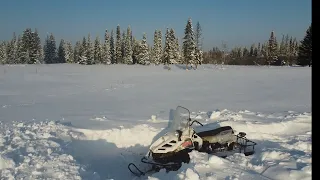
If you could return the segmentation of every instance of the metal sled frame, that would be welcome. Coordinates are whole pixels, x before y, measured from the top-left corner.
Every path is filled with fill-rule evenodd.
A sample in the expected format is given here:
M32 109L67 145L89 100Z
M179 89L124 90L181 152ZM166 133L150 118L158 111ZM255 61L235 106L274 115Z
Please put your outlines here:
M256 144L256 143L250 140L245 137L241 136L238 134L239 135L234 135L237 137L236 142L240 145L239 152L239 153L243 153L247 156L254 154L255 150L254 152L254 148ZM248 149L249 147L249 151Z

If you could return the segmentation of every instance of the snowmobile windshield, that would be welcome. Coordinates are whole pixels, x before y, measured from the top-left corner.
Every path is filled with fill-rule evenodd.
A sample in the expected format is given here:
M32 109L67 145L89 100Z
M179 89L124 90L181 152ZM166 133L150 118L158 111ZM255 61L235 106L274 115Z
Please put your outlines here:
M189 110L183 107L179 106L175 109L173 120L170 125L170 131L172 132L178 130L180 130L187 127L189 123L190 114Z

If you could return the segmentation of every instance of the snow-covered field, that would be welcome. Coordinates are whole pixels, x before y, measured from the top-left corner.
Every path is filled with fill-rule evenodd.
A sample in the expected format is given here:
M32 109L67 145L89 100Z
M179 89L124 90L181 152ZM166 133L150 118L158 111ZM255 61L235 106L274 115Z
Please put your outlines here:
M272 67L226 66L203 65L197 70L186 71L180 66L173 65L170 71L162 66L115 65L107 66L98 65L88 66L66 64L62 65L32 65L0 66L0 179L142 179L286 179L311 179L312 155L311 124L312 115L311 108L311 69L307 67ZM192 117L210 127L230 125L237 131L245 131L249 139L257 142L256 153L250 156L235 154L224 159L218 157L197 152L190 152L191 163L183 165L179 171L168 173L161 171L149 177L135 178L126 167L131 162L138 163L156 137L163 133L172 117L172 110L179 105L186 107L192 111Z

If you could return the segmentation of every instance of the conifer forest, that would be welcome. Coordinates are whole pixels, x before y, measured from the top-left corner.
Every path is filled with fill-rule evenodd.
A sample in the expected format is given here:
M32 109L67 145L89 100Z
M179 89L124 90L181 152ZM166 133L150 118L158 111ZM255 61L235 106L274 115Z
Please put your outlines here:
M306 28L303 40L299 41L294 37L288 35L277 36L275 31L270 32L269 37L265 42L258 42L254 43L249 47L236 47L229 49L227 44L223 44L219 47L212 47L209 51L204 51L202 46L204 37L202 37L202 29L199 20L194 26L190 17L186 22L183 39L179 40L173 28L167 28L165 32L156 29L153 35L148 36L153 38L152 44L147 44L147 34L143 33L142 37L133 37L130 26L121 29L119 24L115 30L104 30L104 37L92 37L90 33L75 42L73 42L62 38L58 43L53 33L47 34L43 44L36 29L27 28L20 34L13 33L12 39L8 41L0 41L0 64L40 64L67 63L74 63L86 65L99 64L130 64L153 65L165 64L163 65L178 64L192 65L195 67L202 64L254 65L285 65L289 66L293 65L308 66L312 66L312 24Z

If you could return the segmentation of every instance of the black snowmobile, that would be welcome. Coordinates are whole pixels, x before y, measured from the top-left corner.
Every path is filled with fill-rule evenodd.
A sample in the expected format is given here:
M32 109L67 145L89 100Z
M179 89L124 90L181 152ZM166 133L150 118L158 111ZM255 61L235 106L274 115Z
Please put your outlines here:
M211 154L221 157L226 157L229 155L236 153L244 153L246 156L254 154L254 147L256 143L247 139L246 137L246 133L242 132L235 134L233 129L229 126L220 127L212 130L196 132L192 126L195 123L204 126L199 121L190 119L190 111L186 108L179 106L175 109L174 119L166 134L158 139L150 146L149 151L141 160L140 162L151 165L150 169L144 172L138 168L135 164L131 163L128 166L129 170L136 176L140 176L150 172L157 172L161 169L166 169L166 171L177 171L182 165L182 163L189 163L190 158L188 153L194 150Z

